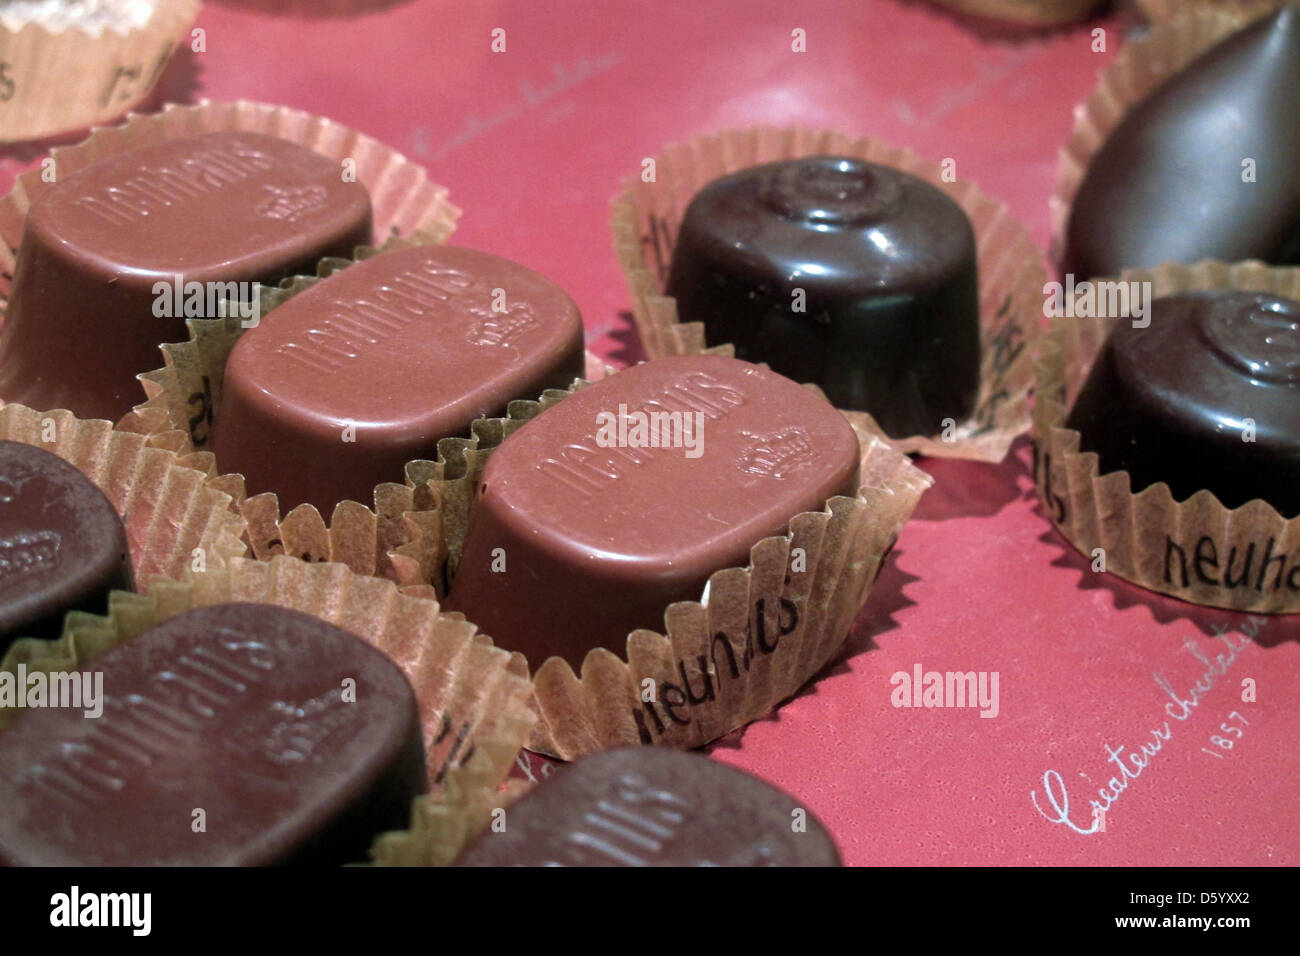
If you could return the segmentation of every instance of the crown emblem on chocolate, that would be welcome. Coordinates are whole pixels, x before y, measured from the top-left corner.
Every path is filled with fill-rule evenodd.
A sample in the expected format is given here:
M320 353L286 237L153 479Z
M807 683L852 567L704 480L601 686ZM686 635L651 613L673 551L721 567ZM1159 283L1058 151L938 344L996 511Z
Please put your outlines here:
M506 312L494 312L479 306L472 307L469 311L478 317L466 335L466 341L473 345L495 347L510 346L521 334L537 325L537 318L531 306L525 303L520 303L509 307Z
M55 566L58 562L61 537L57 532L39 531L14 535L0 539L0 582L6 583L12 580L42 571Z
M344 700L341 690L333 690L299 704L276 700L271 706L270 713L276 721L263 738L265 754L278 763L297 763L309 760L317 746L346 722L350 715L347 709L351 705Z
M285 188L267 185L264 190L270 195L256 206L256 214L269 218L293 222L323 207L326 203L326 188L319 185L291 188Z
M752 441L737 462L742 472L781 479L786 477L797 468L812 459L814 454L810 437L806 429L800 426L792 426L761 436L744 430L741 436Z

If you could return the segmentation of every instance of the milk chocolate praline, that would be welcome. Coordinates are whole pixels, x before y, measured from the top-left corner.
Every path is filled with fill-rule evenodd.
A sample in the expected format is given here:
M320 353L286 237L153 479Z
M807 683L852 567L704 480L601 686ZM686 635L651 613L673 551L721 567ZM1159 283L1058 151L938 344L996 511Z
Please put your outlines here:
M69 462L36 446L5 440L0 442L0 657L12 640L22 637L57 638L62 632L65 613L71 610L105 613L111 589L131 589L132 573L127 538L121 518L101 490Z
M1181 501L1204 488L1212 492L1231 509L1261 498L1289 519L1300 515L1300 303L1257 292L1184 292L1156 299L1150 306L1149 327L1139 328L1122 319L1105 343L1067 419L1067 426L1081 433L1081 450L1098 453L1101 472L1128 471L1134 494L1160 481L1168 484L1175 499Z
M186 313L214 319L224 290L248 300L252 288L216 289L215 283L273 283L290 274L313 271L321 256L351 256L357 246L372 242L371 207L364 185L344 181L339 165L301 146L269 136L244 132L218 132L174 139L106 158L61 179L38 195L26 218L11 294L0 335L0 398L38 408L68 408L82 417L118 419L146 397L135 376L161 366L160 344L186 339Z
M856 494L859 456L857 437L842 415L817 394L768 370L731 358L703 355L661 359L625 370L568 396L518 429L492 454L483 476L448 601L503 647L524 653L535 668L555 654L577 667L595 646L624 653L628 633L637 627L663 631L665 607L673 601L698 601L712 572L748 564L750 548L765 536L784 534L796 513L822 510L830 496ZM649 447L630 429L650 415L671 416L700 430L692 437L679 428L674 447ZM627 421L626 435L615 434L615 420Z
M620 748L591 756L559 770L506 810L506 828L489 827L459 858L457 866L620 866L643 867L698 866L839 866L839 853L823 826L795 799L755 777L703 756L659 747ZM799 817L806 822L802 828L791 824Z
M577 306L558 285L522 265L476 250L441 246L419 246L376 255L332 274L271 311L260 325L244 333L226 361L219 410L213 425L213 449L221 471L244 474L248 493L277 492L284 510L307 501L326 514L343 498L371 504L376 484L403 481L403 465L412 459L435 458L439 438L468 437L473 420L503 414L510 400L537 397L545 388L569 386L584 371L583 326Z
M375 834L408 826L413 798L427 788L416 697L398 666L359 638L310 615L270 605L228 604L189 610L92 659L79 674L100 682L102 713L87 718L87 707L26 710L0 736L0 864L71 866L341 864L364 861Z
M690 201L680 225L665 293L675 299L682 322L703 322L708 344L733 343L738 358L763 362L796 381L818 383L836 407L870 412L887 434L898 437L939 433L944 419L964 420L974 407L979 380L979 299L974 232L962 208L935 186L899 170L847 157L817 156L777 162L742 170L709 183Z
M1153 267L1164 262L1196 262L1207 258L1230 262L1256 258L1275 264L1300 263L1300 125L1296 121L1296 105L1300 100L1300 10L1291 5L1226 38L1165 81L1129 111L1090 161L1069 212L1061 269L1079 279L1117 274L1124 268Z

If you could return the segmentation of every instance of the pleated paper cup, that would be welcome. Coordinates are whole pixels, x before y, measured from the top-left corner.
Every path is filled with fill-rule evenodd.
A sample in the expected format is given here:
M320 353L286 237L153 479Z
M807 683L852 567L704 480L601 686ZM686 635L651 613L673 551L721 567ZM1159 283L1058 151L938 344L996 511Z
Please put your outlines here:
M122 125L97 129L81 144L53 149L51 155L59 180L104 158L178 138L220 131L233 131L265 134L300 145L341 164L345 159L354 160L356 176L370 194L376 240L385 241L392 236L415 237L441 243L453 232L460 210L448 201L446 188L431 182L423 168L379 141L328 119L288 107L246 101L224 102L203 101L196 105L167 104L159 114L132 114ZM22 174L9 194L0 203L0 301L8 298L27 212L42 192L56 184L43 180L41 168Z
M102 491L123 520L127 536L135 585L142 589L158 578L181 578L199 569L217 570L245 552L243 520L231 510L232 499L222 482L166 449L151 447L142 436L116 431L108 421L79 419L67 410L41 412L16 404L0 405L0 439L22 442L56 454L77 468Z
M612 226L616 252L632 297L632 309L642 343L650 358L706 352L703 323L679 321L675 300L663 294L679 224L688 202L705 185L718 177L753 165L820 154L843 155L897 168L932 183L960 205L972 224L977 241L981 336L980 383L975 410L948 435L887 436L867 413L855 412L857 422L901 451L993 462L1003 460L1013 441L1030 427L1029 393L1034 379L1032 356L1042 323L1042 288L1047 279L1042 254L1004 205L986 197L970 182L945 183L940 166L920 159L912 151L834 132L762 127L729 130L669 146L655 158L655 182L644 182L640 176L629 177L613 203ZM731 355L731 346L718 346L718 351Z
M67 616L62 637L56 641L22 639L12 644L0 667L13 675L21 663L28 673L57 673L84 667L93 658L153 626L192 608L230 602L265 603L308 613L358 635L397 663L412 685L419 705L431 795L415 801L411 833L382 837L375 856L389 862L445 862L480 827L478 807L496 796L535 718L528 705L531 687L523 659L501 650L458 615L441 614L435 600L402 592L391 582L356 574L339 564L313 564L281 556L267 563L241 557L182 582L156 581L145 595L113 591L107 617L74 612ZM0 709L0 732L21 732L21 723L5 727L20 711Z
M283 515L274 490L247 498L242 475L222 474L235 499L237 511L247 523L247 537L253 556L264 561L282 553L311 561L338 561L357 573L385 577L403 586L428 585L444 596L449 563L454 567L470 502L486 453L526 420L567 393L551 389L538 400L529 395L509 403L505 417L475 420L467 435L439 438L436 459L410 461L404 468L404 482L385 482L374 487L368 503L345 500L335 506L328 520L314 505L302 504ZM161 346L165 367L139 376L149 399L122 420L121 427L148 436L149 442L221 475L222 464L208 449L218 421L227 358L245 331L237 309L222 318L188 319L189 341ZM361 248L354 259L322 259L316 276L298 276L284 281L278 288L260 288L262 318L272 321L274 309L331 274L383 252L429 243L431 237L419 235L409 239L392 239L381 248ZM601 377L613 371L588 352L586 362L589 376ZM321 467L319 462L304 462L301 467Z
M0 123L0 143L31 140L112 121L144 100L177 50L185 43L198 12L200 0L154 0L148 19L140 20L101 2L96 18L69 17L63 10L55 22L35 18L19 23L14 13L0 10Z
M1300 568L1300 518L1286 519L1262 499L1229 510L1210 490L1200 490L1183 502L1175 501L1167 484L1157 483L1133 495L1130 474L1123 470L1100 475L1098 455L1080 450L1081 433L1066 427L1066 418L1117 318L1056 318L1044 338L1034 416L1035 479L1043 509L1069 543L1089 559L1103 548L1106 571L1147 589L1196 604L1259 613L1300 613L1300 589L1285 586L1290 573L1286 558L1275 587L1227 586L1224 579L1210 579L1196 571L1194 557L1207 539L1230 568L1281 554ZM1199 290L1245 290L1300 300L1300 268L1272 268L1256 261L1233 264L1206 261L1193 265L1167 263L1152 269L1124 270L1121 282L1151 282L1152 297Z
M1075 22L1086 17L1100 5L1101 0L934 0L938 5L972 16L1028 26L1041 27L1055 27Z
M640 629L629 634L624 657L600 647L586 654L579 677L563 658L551 657L536 669L534 706L539 716L528 747L569 761L611 747L642 744L689 748L702 746L766 714L795 693L838 653L892 546L931 479L903 455L874 436L859 432L862 443L860 487L855 497L833 496L822 511L800 513L791 520L788 534L761 539L751 549L749 566L720 570L711 576L700 601L669 604L665 612L665 634ZM805 570L790 574L792 551L803 548Z
M1207 50L1248 24L1253 18L1226 4L1215 3L1192 9L1167 22L1155 26L1145 37L1124 45L1115 58L1101 73L1096 87L1086 100L1075 106L1073 131L1059 153L1057 183L1049 202L1053 260L1061 261L1071 206L1092 159L1129 111L1163 82L1176 74Z
M1279 9L1287 0L1136 0L1136 4L1145 16L1154 23L1162 23L1181 16L1215 12L1239 18L1243 24L1267 15Z

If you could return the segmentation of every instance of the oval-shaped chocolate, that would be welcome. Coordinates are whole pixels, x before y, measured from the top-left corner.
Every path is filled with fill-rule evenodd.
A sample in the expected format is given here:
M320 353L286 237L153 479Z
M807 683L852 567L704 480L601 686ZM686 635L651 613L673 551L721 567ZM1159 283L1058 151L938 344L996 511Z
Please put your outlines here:
M57 680L65 695L23 714L0 734L0 863L12 865L213 865L340 864L364 860L374 834L408 826L412 799L426 788L424 757L415 695L395 663L357 637L314 617L271 605L229 604L191 610L148 630Z
M504 413L509 400L537 397L545 388L569 386L583 371L583 326L577 306L558 285L521 265L475 250L441 246L422 246L380 254L335 273L270 312L263 323L242 335L226 366L213 446L220 470L244 474L249 493L275 491L285 508L307 501L325 512L344 498L370 503L375 484L402 481L406 461L435 455L439 438L467 435L474 419Z
M1300 516L1300 302L1255 292L1195 292L1162 297L1151 302L1149 327L1139 328L1121 320L1102 349L1067 419L1067 427L1081 432L1081 450L1098 453L1101 472L1129 471L1134 494L1157 482L1166 482L1177 501L1208 488L1230 509L1259 497L1289 518Z
M709 344L733 343L738 358L768 363L774 371L799 381L819 384L835 406L870 412L888 435L937 434L944 418L964 419L974 406L979 380L979 303L974 230L962 209L938 188L899 170L845 157L815 156L752 167L723 177L705 186L691 201L681 221L665 293L675 298L682 322L703 322Z
M831 496L856 494L860 445L844 416L813 391L759 366L721 356L698 355L662 359L630 368L573 394L524 425L493 452L486 468L448 601L503 647L526 654L535 667L554 654L577 667L594 646L624 652L627 633L636 628L663 629L664 610L671 601L698 600L710 575L719 569L748 565L750 548L765 536L785 533L791 518L804 511L821 511Z
M1276 264L1300 263L1300 125L1296 121L1296 105L1300 100L1300 9L1288 7L1225 39L1168 79L1129 111L1090 162L1071 207L1061 270L1079 279L1118 274L1125 267L1154 267L1166 261L1194 262L1209 258L1230 262L1258 258Z
M363 184L343 181L341 166L306 148L271 136L242 132L218 132L170 140L107 158L63 178L38 196L27 215L12 291L0 337L0 397L38 408L68 408L83 417L118 419L146 397L135 376L162 366L159 344L186 340L185 317L217 317L220 299L228 293L253 315L252 283L274 283L293 273L314 273L317 261L327 255L351 256L357 246L372 242L371 204Z
M65 612L74 610L106 614L108 593L113 589L131 590L132 574L127 538L121 518L101 490L75 467L52 452L20 442L0 440L0 653L18 637L56 638L61 634Z
M489 828L458 858L457 866L839 866L841 861L834 843L821 824L792 797L755 777L702 756L664 748L620 748L590 756L560 769L506 810L504 830Z

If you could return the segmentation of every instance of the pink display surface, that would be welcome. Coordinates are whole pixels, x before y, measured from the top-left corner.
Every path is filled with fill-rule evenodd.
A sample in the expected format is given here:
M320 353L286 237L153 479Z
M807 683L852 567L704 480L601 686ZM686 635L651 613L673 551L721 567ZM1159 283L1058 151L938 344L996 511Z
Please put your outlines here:
M1000 466L922 459L935 481L898 543L842 655L793 701L711 748L715 758L762 776L797 796L833 833L849 865L1295 865L1300 862L1300 646L1300 616L1258 617L1202 609L1143 591L1093 569L1050 526L1033 495L1027 439ZM287 14L278 0L210 0L200 16L206 51L184 51L169 68L153 101L244 98L293 105L362 129L422 163L465 212L453 241L515 259L561 283L582 308L591 349L619 365L642 357L626 316L629 298L612 250L608 206L621 181L667 143L726 126L768 123L834 128L910 146L927 159L955 159L957 173L1008 204L1045 250L1058 149L1070 131L1072 110L1123 41L1124 23L1113 17L1029 40L991 40L927 6L885 0L685 2L508 2L415 0L343 17ZM905 674L983 672L987 707L897 707ZM44 155L44 144L0 152L0 190ZM505 30L505 53L490 49L496 28ZM1093 52L1097 27L1106 30L1107 52ZM806 53L791 50L795 29L805 31ZM537 776L542 760L521 758Z

